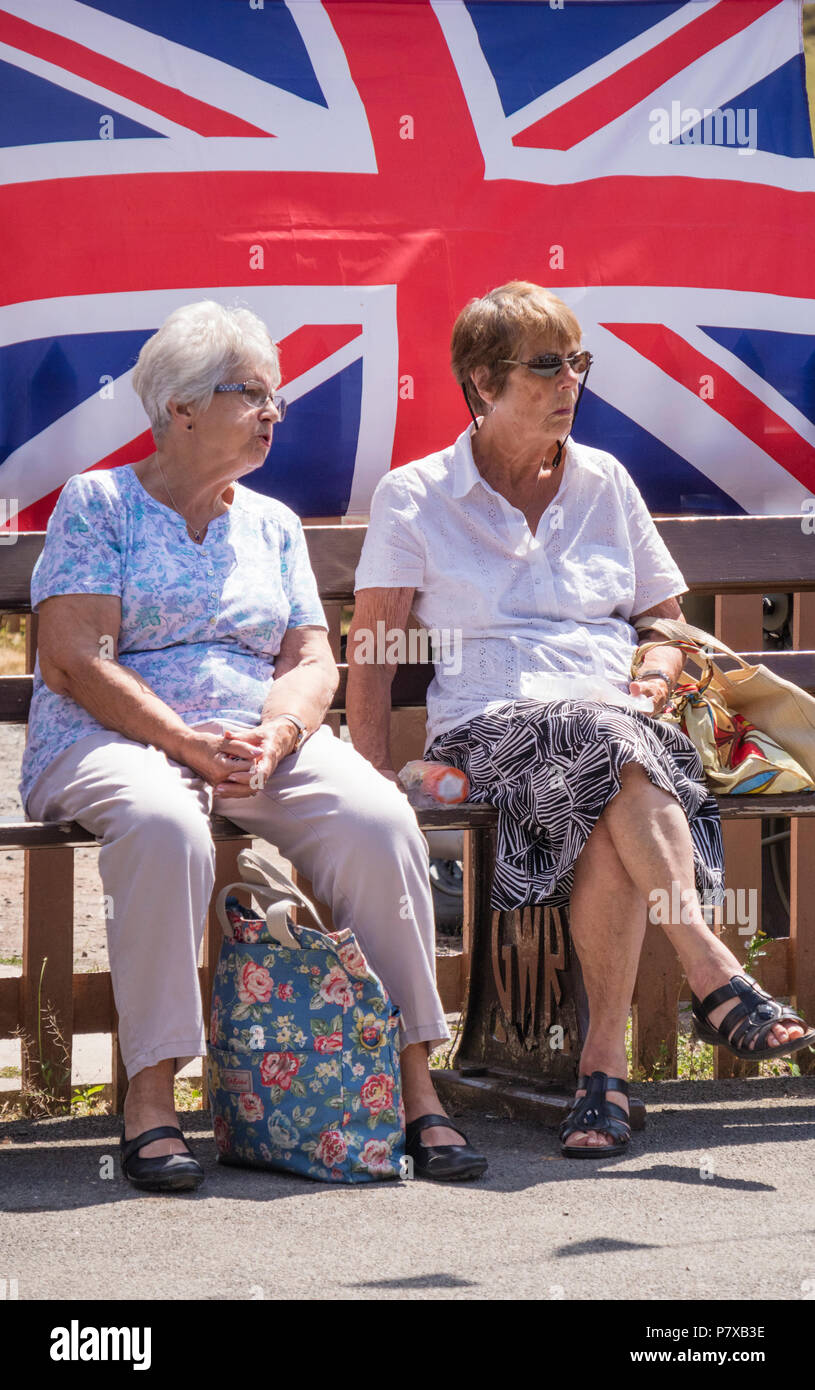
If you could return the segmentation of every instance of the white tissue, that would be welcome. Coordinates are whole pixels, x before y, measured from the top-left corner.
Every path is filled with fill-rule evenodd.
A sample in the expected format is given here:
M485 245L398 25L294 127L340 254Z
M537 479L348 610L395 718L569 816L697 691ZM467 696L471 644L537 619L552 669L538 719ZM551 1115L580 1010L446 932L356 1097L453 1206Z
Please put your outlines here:
M520 683L522 696L543 701L565 699L596 701L644 713L653 713L653 698L643 695L636 696L621 691L604 677L595 675L556 675L545 673L522 673Z

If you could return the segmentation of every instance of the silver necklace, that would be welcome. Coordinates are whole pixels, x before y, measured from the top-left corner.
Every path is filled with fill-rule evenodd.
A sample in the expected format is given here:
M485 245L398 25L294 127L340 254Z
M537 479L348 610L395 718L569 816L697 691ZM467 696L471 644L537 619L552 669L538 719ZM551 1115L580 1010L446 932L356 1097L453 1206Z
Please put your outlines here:
M166 479L157 454L156 455L156 461L166 491L174 509L182 518L185 522L188 532L191 532L196 543L201 544L201 530L195 530L187 520L183 513L176 503L167 483Z

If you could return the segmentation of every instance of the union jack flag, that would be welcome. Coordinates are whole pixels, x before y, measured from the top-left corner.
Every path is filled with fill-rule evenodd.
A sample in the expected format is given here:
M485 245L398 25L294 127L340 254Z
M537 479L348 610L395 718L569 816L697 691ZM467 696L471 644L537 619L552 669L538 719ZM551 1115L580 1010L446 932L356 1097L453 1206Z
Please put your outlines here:
M140 346L174 306L207 297L252 306L280 341L286 397L294 404L254 485L310 515L362 515L381 472L450 443L469 418L448 367L449 328L465 300L513 277L549 285L574 307L595 357L576 435L619 456L655 511L790 512L815 491L815 168L805 94L800 0L542 0L535 4L478 0L56 0L0 0L0 215L7 231L0 298L0 498L14 500L21 529L42 527L63 483L74 472L136 460L152 447L129 377Z

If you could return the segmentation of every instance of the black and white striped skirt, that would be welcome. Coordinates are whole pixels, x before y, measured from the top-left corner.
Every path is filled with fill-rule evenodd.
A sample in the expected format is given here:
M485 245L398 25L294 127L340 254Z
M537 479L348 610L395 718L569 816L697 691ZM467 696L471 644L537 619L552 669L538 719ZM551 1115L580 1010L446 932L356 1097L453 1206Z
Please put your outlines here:
M489 803L499 810L492 906L503 911L530 904L563 905L569 902L577 859L603 809L621 787L621 769L632 761L642 766L652 782L678 799L688 820L693 848L696 886L704 901L716 901L724 884L721 826L717 803L704 782L701 760L691 741L681 731L647 715L596 702L568 700L542 702L526 699L505 704L437 738L424 757L458 767L470 780L470 802Z

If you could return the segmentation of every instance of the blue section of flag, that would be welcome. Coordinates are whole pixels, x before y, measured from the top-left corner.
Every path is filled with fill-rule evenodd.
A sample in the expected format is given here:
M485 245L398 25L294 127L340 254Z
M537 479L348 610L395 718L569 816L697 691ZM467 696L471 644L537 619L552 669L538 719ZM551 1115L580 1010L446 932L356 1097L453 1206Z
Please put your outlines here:
M612 1L599 4L565 3L563 9L553 9L546 3L513 3L468 3L467 8L475 26L481 48L494 76L505 115L509 116L553 87L580 72L684 7L684 3L665 3L659 0L645 4Z
M733 354L765 380L815 425L815 336L766 330L734 328L722 328L700 325L702 331Z
M252 8L247 0L137 0L83 0L88 6L211 57L323 107L328 106L317 80L305 45L291 14L282 0L264 0L263 8ZM197 94L203 100L218 104L218 91Z
M360 358L288 407L285 423L275 427L273 445L263 468L245 480L252 488L282 501L301 516L339 516L346 512L351 492L359 432L362 389L362 362Z
M117 139L140 138L165 138L162 134L124 116L115 109L79 95L12 64L0 61L0 146L9 147L61 141L98 140L102 129L100 122L103 116L113 117L113 136Z
M0 348L0 380L4 384L0 399L0 464L21 445L102 388L102 376L118 377L134 365L142 345L154 330L67 335L58 338L34 339ZM113 400L110 409L117 408Z
M768 152L798 158L813 158L813 143L806 89L806 74L804 54L795 55L763 79L730 100L728 106L754 108L757 112L757 147Z
M650 433L596 395L587 386L581 401L578 417L576 435L577 441L608 452L617 458L632 476L650 511L660 513L684 512L719 515L743 515L744 511L731 496L720 489L704 474Z
M684 141L679 135L672 144L697 143L691 137L696 131L699 144L722 143L734 147L738 145L788 157L813 158L813 146L806 95L804 57L799 53L757 83L732 97L722 106L721 139L716 141L716 127L712 117L688 126ZM745 161L752 156L744 154Z

